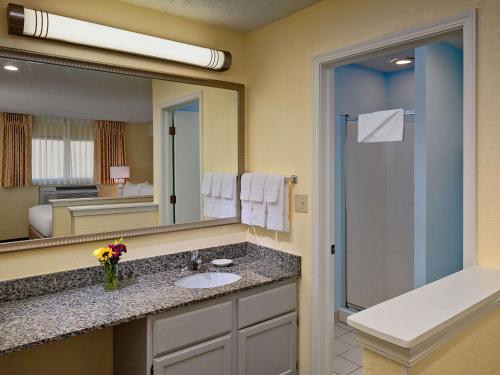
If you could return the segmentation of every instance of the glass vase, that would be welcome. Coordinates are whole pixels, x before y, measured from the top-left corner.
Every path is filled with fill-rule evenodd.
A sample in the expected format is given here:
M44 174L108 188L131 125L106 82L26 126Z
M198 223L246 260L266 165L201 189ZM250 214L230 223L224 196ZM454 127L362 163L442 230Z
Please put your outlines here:
M116 263L114 263L109 264L104 264L104 289L108 291L113 291L118 289L119 287L118 276L118 264Z

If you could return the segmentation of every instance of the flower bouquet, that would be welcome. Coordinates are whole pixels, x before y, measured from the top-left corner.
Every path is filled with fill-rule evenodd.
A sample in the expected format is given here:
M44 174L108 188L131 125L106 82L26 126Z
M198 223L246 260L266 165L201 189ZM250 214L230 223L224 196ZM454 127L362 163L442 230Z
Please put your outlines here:
M104 268L104 289L110 291L117 290L119 286L118 279L118 263L123 253L127 253L127 246L123 243L123 239L120 239L111 244L109 244L105 247L97 249L92 253L98 260Z

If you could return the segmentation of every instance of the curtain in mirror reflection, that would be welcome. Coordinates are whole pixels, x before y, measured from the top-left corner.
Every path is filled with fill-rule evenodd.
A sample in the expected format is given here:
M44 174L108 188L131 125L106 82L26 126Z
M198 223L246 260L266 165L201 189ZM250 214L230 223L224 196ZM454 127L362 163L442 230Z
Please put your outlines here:
M31 143L32 121L32 116L12 113L3 113L1 117L2 121L1 128L2 162L1 187L22 187L31 185Z

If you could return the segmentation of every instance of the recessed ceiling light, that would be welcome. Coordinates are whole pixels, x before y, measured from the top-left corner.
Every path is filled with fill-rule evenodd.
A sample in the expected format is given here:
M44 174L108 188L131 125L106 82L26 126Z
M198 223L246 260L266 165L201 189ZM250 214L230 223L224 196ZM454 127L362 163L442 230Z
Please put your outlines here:
M18 71L18 67L15 66L10 64L8 64L4 66L4 69L10 71Z
M405 57L401 58L396 58L391 60L391 63L394 63L398 65L404 65L411 64L416 59L413 57Z

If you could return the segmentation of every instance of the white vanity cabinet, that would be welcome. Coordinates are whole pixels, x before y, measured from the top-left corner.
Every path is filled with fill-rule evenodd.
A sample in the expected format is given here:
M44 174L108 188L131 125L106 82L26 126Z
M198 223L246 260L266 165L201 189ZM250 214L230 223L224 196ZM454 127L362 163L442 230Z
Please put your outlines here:
M161 314L119 325L114 328L114 375L190 375L194 374L215 375L296 375L297 359L297 290L295 282L283 282L227 297L222 297L209 302Z

